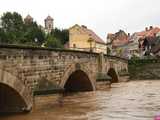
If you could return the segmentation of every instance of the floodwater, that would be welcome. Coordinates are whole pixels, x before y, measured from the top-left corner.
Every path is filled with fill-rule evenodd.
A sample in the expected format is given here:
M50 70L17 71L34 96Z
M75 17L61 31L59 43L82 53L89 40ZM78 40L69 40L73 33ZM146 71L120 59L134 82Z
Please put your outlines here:
M158 81L131 81L129 82L112 84L112 88L110 89L106 89L99 91L80 93L76 93L65 96L60 95L56 95L36 97L35 100L35 105L31 113L25 114L16 115L12 115L0 117L0 120L154 120L155 115L160 113L160 81L156 80Z

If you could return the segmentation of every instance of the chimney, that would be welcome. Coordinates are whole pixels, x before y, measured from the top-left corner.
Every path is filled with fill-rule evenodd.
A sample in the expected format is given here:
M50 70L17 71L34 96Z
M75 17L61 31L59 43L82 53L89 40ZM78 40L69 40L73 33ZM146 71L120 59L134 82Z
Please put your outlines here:
M148 31L148 27L147 28L146 26L145 31Z
M83 25L80 26L87 29L87 26Z
M154 29L153 28L153 26L150 26L150 30Z

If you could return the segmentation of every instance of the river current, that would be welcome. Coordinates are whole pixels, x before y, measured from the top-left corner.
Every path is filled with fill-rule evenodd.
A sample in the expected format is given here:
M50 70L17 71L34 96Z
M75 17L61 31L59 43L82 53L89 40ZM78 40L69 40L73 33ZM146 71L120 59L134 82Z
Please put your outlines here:
M110 89L106 89L99 91L77 93L69 94L65 96L63 96L59 94L47 96L39 96L34 98L34 106L32 112L31 112L27 114L22 114L2 116L1 115L0 120L154 120L154 116L158 114L160 114L160 81L157 80L153 81L155 80L151 81L134 81L119 83L112 84L111 88Z

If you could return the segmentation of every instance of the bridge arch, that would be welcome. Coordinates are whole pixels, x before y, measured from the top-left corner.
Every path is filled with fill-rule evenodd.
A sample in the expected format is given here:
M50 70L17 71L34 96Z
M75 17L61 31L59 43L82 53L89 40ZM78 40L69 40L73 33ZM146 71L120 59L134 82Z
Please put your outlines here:
M0 113L17 112L30 111L32 107L32 95L30 91L17 77L6 71L0 69L0 109Z
M83 65L80 65L80 68L76 68L76 65L72 65L65 73L63 78L62 79L60 86L64 89L65 89L65 91L77 92L80 91L94 91L96 89L95 84L95 80L92 74L90 73L89 72Z
M108 75L112 78L111 83L117 83L119 81L118 76L118 75L115 69L111 67L111 69L110 67L107 73L107 75Z

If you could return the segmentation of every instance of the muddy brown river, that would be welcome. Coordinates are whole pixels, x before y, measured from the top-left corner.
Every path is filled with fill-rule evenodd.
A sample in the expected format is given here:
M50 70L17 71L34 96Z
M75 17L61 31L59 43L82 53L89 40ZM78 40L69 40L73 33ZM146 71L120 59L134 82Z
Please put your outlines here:
M33 109L31 113L26 114L14 115L0 116L0 120L154 120L155 115L160 113L160 81L156 80L158 81L131 81L129 82L112 84L112 85L111 89L106 89L99 91L80 93L70 94L66 96L58 95L44 96L40 96L35 98L35 104Z

